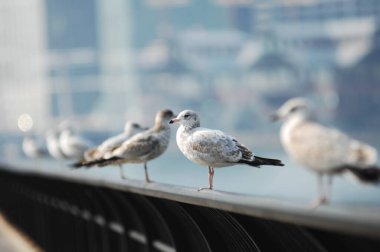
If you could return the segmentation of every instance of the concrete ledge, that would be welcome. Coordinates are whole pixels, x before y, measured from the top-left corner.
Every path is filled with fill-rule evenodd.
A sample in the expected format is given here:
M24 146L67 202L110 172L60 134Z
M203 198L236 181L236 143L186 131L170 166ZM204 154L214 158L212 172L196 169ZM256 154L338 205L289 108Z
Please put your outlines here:
M297 204L279 199L259 197L249 195L237 194L220 191L204 191L198 192L196 188L185 187L156 183L148 183L138 180L124 180L104 177L98 174L78 172L67 170L53 170L45 168L37 169L21 166L17 167L5 165L0 165L1 170L28 176L38 176L53 179L63 180L69 182L109 188L153 197L166 199L190 204L214 208L232 212L256 217L325 230L331 230L335 231L380 239L380 207L345 206L341 205L322 206L315 210L309 209L307 205Z

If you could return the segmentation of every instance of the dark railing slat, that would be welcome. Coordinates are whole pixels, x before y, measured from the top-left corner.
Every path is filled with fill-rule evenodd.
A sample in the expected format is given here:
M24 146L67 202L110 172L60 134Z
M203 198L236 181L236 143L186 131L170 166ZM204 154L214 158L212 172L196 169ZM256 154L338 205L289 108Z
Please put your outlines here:
M280 201L217 191L196 192L197 189L132 180L109 179L88 174L79 178L75 172L64 171L54 172L43 170L34 170L5 168L0 166L0 209L6 218L31 238L42 248L47 251L113 251L135 251L140 252L155 251L159 252L192 251L307 251L315 252L334 251L380 251L380 216L377 208L353 207L325 207L312 211L304 207Z

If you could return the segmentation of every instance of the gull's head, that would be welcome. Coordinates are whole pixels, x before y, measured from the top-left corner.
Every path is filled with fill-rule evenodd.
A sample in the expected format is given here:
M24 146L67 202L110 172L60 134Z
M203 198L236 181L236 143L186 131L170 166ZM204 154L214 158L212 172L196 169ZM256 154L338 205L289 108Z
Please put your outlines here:
M165 125L167 125L170 120L175 116L172 110L166 109L164 109L157 112L155 120L156 124Z
M179 122L178 123L181 125L187 128L192 128L199 127L200 125L200 120L198 114L191 110L185 110L180 113L179 113L177 117L173 118L169 123L171 124Z
M299 97L297 97L289 100L284 103L277 111L273 116L272 114L272 120L275 121L280 120L284 121L290 118L296 118L294 117L303 118L308 117L310 113L310 103L307 99Z
M127 121L124 126L124 132L127 133L134 133L134 134L148 129L149 128L145 128L140 125L140 124L129 121Z

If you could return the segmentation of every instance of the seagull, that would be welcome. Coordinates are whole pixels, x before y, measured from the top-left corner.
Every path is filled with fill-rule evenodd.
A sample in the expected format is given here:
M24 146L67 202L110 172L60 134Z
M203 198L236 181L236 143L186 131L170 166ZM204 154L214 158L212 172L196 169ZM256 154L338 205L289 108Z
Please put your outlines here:
M311 117L310 103L308 99L296 97L289 100L282 105L273 116L272 120L282 120L283 124L281 128L280 136L283 147L291 158L306 168L314 172L318 175L318 187L319 195L311 204L312 209L322 204L328 204L330 200L333 175L345 173L347 172L353 175L360 181L364 183L377 184L380 180L380 170L376 167L377 157L377 153L376 149L369 145L353 139L341 132L335 129L326 127L313 121ZM323 175L327 175L327 188L324 189Z
M47 155L47 151L45 146L33 135L28 135L23 138L22 147L22 149L25 155L29 158L36 159L44 157Z
M202 166L208 166L209 172L209 187L202 187L197 190L199 191L205 189L213 190L213 184L214 168L225 167L240 164L244 164L255 167L259 167L262 165L285 166L280 160L259 157L254 155L250 150L235 139L221 131L210 129L200 127L200 120L198 114L191 110L184 110L175 118L170 121L170 124L179 122L180 126L177 131L176 138L177 144L182 153L191 161Z
M148 129L143 127L137 123L132 122L128 120L125 124L123 132L115 136L111 137L107 139L98 146L90 149L86 150L84 154L84 158L85 159L71 165L72 167L76 168L81 167L83 163L100 159L112 156L112 151L117 147L137 133L144 131ZM122 165L119 165L121 176L122 178L126 178L123 173Z
M62 160L67 158L60 148L59 139L59 132L53 130L49 130L46 135L46 143L47 149L49 153L53 158L58 160Z
M134 135L140 132L147 130L149 128L145 128L138 124L130 121L126 121L123 132L115 136L111 137L107 139L98 146L90 149L85 152L84 155L86 161L94 160L102 158L105 156L109 156L114 148L118 146L122 143L127 140Z
M59 137L59 145L64 155L69 159L75 160L79 160L83 159L84 155L84 152L89 149L92 145L89 140L85 139L79 135L75 133L75 132L71 125L64 123L65 124L61 124L60 128L62 128L62 130Z
M116 147L102 158L93 161L83 162L80 166L90 167L96 165L101 167L109 165L121 165L125 163L144 163L145 179L146 182L151 182L148 175L147 162L158 157L165 152L168 147L170 138L170 128L168 123L174 116L173 111L166 109L158 111L155 118L155 123L153 127L145 131L136 134ZM123 175L122 178L126 178Z

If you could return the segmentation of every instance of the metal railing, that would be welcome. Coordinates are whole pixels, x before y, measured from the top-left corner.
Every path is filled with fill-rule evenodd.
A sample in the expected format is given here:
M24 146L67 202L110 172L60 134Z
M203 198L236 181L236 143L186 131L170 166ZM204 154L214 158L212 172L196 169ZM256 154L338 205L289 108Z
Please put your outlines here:
M313 211L304 206L279 200L215 191L197 192L196 188L190 188L132 180L122 180L102 177L96 174L80 175L74 172L43 169L30 169L2 165L0 169L0 209L5 216L47 251L275 251L374 251L380 251L380 209L357 207L322 207Z

